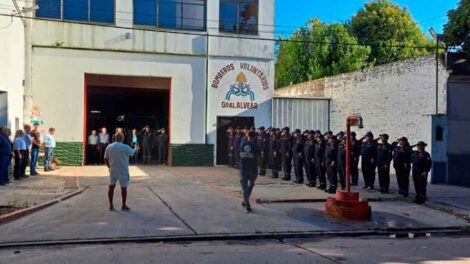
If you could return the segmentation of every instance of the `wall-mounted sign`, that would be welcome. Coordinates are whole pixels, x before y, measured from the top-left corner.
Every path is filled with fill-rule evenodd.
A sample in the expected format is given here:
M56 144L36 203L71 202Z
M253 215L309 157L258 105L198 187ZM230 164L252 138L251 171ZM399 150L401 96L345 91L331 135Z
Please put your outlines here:
M257 67L248 63L242 62L238 64L233 63L225 66L219 70L213 79L211 87L215 89L226 89L224 98L221 102L221 107L228 109L254 109L258 108L258 94L266 91L264 90L269 90L269 83L267 77L264 72Z
M44 121L41 119L40 118L41 112L39 107L35 105L35 106L32 107L31 112L31 123L34 124L44 124Z

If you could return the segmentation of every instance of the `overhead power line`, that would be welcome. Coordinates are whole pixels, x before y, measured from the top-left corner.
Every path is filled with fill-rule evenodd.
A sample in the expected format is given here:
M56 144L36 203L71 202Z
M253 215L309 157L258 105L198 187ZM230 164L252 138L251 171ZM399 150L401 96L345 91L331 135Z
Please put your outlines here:
M203 36L214 38L236 39L251 40L279 42L285 43L289 42L291 43L308 44L327 45L350 46L359 46L378 47L401 48L426 49L432 50L439 49L445 49L441 47L431 46L402 45L385 45L373 43L352 43L332 42L328 42L305 40L298 40L278 38L280 39L272 38L265 38L254 36L244 35L232 33L226 34L211 34L205 31L193 32L174 30L168 30L164 28L157 28L153 29L134 27L129 27L113 25L109 25L98 23L67 21L54 20L36 17L0 13L0 16L9 17L15 17L43 21L53 21L56 23L65 23L83 25L122 29L139 31L156 32L169 33L182 35Z

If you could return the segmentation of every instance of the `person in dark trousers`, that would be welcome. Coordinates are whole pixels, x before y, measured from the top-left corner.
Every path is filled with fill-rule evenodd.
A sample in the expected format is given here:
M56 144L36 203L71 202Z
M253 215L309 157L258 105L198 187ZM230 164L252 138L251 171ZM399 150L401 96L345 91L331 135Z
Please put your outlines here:
M411 158L412 164L412 174L416 195L415 202L419 204L425 203L427 196L426 192L427 184L427 178L430 171L432 167L432 162L431 157L429 153L425 151L426 143L419 141L416 146L418 151L414 151Z
M266 168L267 164L266 160L269 156L268 154L269 150L269 146L268 141L269 141L266 136L265 126L264 128L263 126L258 129L257 140L257 142L259 146L261 151L261 155L258 158L259 176L265 176L266 174Z
M21 175L23 178L27 178L28 177L26 174L26 169L30 161L30 155L32 143L32 139L30 135L31 130L31 126L26 124L25 126L24 124L24 134L23 138L26 145L26 148L25 153L23 157L23 165L21 169Z
M151 164L152 152L153 140L153 136L151 132L150 133L150 128L149 126L145 126L141 132L139 136L141 137L142 143L143 163L144 165L148 165Z
M160 130L160 134L158 138L159 152L159 164L162 165L166 165L167 163L167 157L169 142L169 137L165 128L163 128Z
M310 187L314 187L316 186L317 178L315 167L315 146L314 131L309 131L307 135L307 139L305 143L304 152L304 167L308 182L306 186Z
M319 180L319 185L317 188L321 190L326 190L326 178L325 173L326 175L325 164L325 144L323 136L318 130L315 136L316 141L315 143L314 152L315 166L316 174Z
M346 140L344 137L340 137L340 143L338 144L337 157L337 165L339 180L341 187L342 190L345 190L346 186Z
M229 127L227 131L227 155L230 167L234 167L234 135L233 128L231 127Z
M99 138L96 132L96 130L92 130L90 135L88 136L87 143L87 164L90 165L95 165L99 163L98 157L99 153L98 154L99 142Z
M408 197L409 193L409 183L411 164L411 160L412 150L410 146L406 137L402 137L396 141L392 144L393 154L393 164L396 174L399 191L399 195L403 195L404 197Z
M12 146L8 137L8 129L4 127L1 127L0 130L0 185L4 185L9 184L8 170L12 154Z
M239 164L239 153L241 141L242 137L241 130L238 126L237 129L236 128L235 133L233 141L233 147L234 163L233 167L236 168L238 168Z
M107 131L106 127L102 127L101 130L101 131L98 136L99 138L99 164L103 165L104 163L104 155L106 148L110 142L110 137Z
M377 151L377 145L374 139L372 132L367 132L364 138L364 142L361 144L362 170L364 180L364 184L363 189L374 190L375 174L376 163Z
M250 197L254 187L258 174L258 159L261 153L259 146L255 140L257 134L253 131L249 131L247 139L240 147L240 151L239 155L240 159L240 181L242 190L243 198L242 206L246 207L246 212L251 212L252 210L250 202Z
M15 133L15 137L13 142L14 160L14 178L15 180L19 180L23 179L21 169L22 171L22 167L24 164L24 159L26 147L26 145L23 138L24 134L23 130L17 130Z
M293 144L292 149L293 161L295 177L294 183L299 184L303 184L304 180L303 175L303 173L304 151L303 153L304 145L304 140L300 130L296 129L294 132L293 137Z
M329 187L326 191L326 192L331 193L331 194L336 193L338 178L337 177L337 145L335 137L331 136L330 136L325 147L325 162L326 172L328 177Z
M284 174L284 177L281 179L285 181L289 181L291 180L292 160L292 138L290 132L290 128L286 127L282 130L281 135L281 148L282 162L282 166Z
M276 130L277 129L272 128L270 132L269 147L269 164L272 171L272 175L271 178L278 178L279 176L279 172L281 169L281 152L280 154L281 146L280 135L280 131Z
M377 167L380 189L380 193L389 193L390 179L390 164L393 157L392 152L392 146L388 142L389 137L388 134L381 134L379 140L377 144Z
M351 164L351 184L352 186L356 186L358 185L359 175L359 171L358 167L361 151L361 142L356 138L356 134L355 132L351 132L351 151L352 155Z
M129 143L128 145L135 149L137 148L136 152L130 159L131 164L137 164L139 160L138 159L139 154L138 152L138 148L139 142L137 129L132 129L131 134L129 138Z
M35 123L31 132L30 131L30 135L32 139L31 160L30 165L30 175L35 176L39 175L36 170L39 156L39 153L41 145L41 136L39 130L39 124Z

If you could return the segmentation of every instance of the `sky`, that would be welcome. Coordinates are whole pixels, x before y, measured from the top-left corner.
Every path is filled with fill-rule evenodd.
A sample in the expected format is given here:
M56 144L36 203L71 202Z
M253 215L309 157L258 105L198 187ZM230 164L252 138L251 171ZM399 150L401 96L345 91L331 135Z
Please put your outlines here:
M291 34L296 28L304 26L307 20L315 16L324 22L342 22L346 21L362 7L365 3L373 0L276 0L276 9L275 22L277 35ZM437 33L442 33L443 27L447 21L447 15L448 10L456 8L459 0L392 0L392 2L398 3L401 7L406 7L411 14L413 18L420 26L429 38L428 28L433 27Z

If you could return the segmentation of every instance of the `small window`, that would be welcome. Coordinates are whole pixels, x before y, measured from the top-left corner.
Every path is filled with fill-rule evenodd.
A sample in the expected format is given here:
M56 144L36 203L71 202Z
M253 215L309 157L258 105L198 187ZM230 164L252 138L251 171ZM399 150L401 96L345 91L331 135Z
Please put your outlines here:
M220 31L225 32L230 32L242 34L258 34L258 0L220 0L219 19L219 27Z
M115 7L115 1L113 0L90 0L90 21L92 22L109 23L114 23Z
M133 4L134 14L134 23L135 25L139 25L156 26L157 24L157 1L155 0L134 0Z
M36 11L36 15L37 17L46 18L61 19L61 0L36 0L36 4L40 7Z
M436 141L443 141L443 136L444 130L442 126L436 126L436 132L435 136L436 134L435 138L436 136Z
M63 0L64 9L63 10L63 19L65 20L80 21L89 21L88 6L88 0Z

